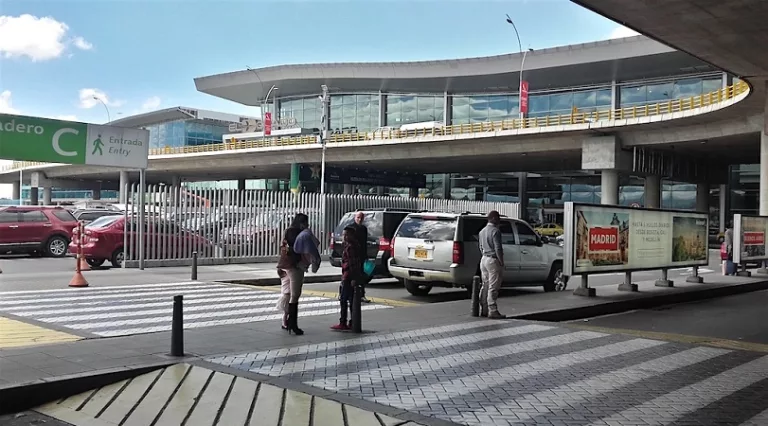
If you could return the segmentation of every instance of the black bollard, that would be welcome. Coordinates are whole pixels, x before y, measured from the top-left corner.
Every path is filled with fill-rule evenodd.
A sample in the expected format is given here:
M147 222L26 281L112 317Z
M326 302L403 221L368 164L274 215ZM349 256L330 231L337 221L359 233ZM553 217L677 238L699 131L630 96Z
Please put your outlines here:
M197 272L198 258L198 254L195 250L192 254L192 263L191 280L196 281L198 276Z
M352 304L352 325L354 333L362 333L362 316L361 312L362 300L362 287L358 283L358 281L353 281L352 283L354 290Z
M480 313L480 293L482 282L480 276L474 276L473 278L471 290L471 316L475 317L479 317Z
M176 295L173 299L173 308L171 338L172 338L170 355L176 357L184 357L183 324L183 295Z

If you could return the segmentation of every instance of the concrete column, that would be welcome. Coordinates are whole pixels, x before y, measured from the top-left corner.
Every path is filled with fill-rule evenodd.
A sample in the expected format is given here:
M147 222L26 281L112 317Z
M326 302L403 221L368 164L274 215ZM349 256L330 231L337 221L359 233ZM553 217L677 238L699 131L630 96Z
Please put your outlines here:
M273 191L279 191L280 187L280 183L279 179L272 179L270 183L270 187L266 189Z
M382 127L386 126L386 95L380 91L379 94L379 116L378 127Z
M728 186L722 183L719 187L719 232L724 232L726 228L727 222L727 204Z
M650 208L661 208L661 177L652 175L645 178L644 192L645 202L645 207Z
M410 188L409 191L409 197L414 198L418 198L419 196L419 188Z
M39 195L38 188L33 186L31 187L30 188L30 205L35 206L39 204Z
M761 133L760 148L760 168L759 191L759 215L763 216L768 214L768 135L765 128ZM764 120L768 120L768 114L764 113Z
M129 184L129 177L127 171L120 171L119 176L119 203L125 204L127 199L127 188L126 188Z
M449 200L452 198L452 185L451 174L449 173L445 173L447 174L443 174L442 188L443 188L444 199Z
M696 189L696 211L708 213L709 211L709 184L705 183L698 183Z
M237 189L240 191L242 191L246 189L246 179L238 179L237 184Z
M601 204L610 205L617 205L619 197L619 174L617 170L601 170Z
M175 175L174 174L171 178L171 183L170 181L171 186L178 187L180 187L182 182L181 176Z
M377 194L378 196L382 196L386 195L386 188L382 186L377 186L376 188Z
M518 175L518 189L519 205L520 219L527 221L528 219L528 210L527 181L527 172L519 172Z
M348 194L346 195L354 194L354 186L351 184L344 184L343 187L343 194Z
M292 163L290 171L290 181L289 188L291 192L296 193L300 192L300 164L296 163Z
M613 80L611 84L611 104L613 109L617 109L620 108L620 87L617 86L617 84L616 80Z
M49 186L43 188L43 205L49 206L52 205L52 188Z
M444 118L443 122L445 126L451 125L452 121L452 111L451 104L452 106L451 98L446 90L444 93L443 107L444 105Z
M94 186L92 190L92 199L97 201L101 199L101 189L100 185L96 185L98 186Z
M21 182L19 181L14 181L12 184L12 199L17 200L21 198Z

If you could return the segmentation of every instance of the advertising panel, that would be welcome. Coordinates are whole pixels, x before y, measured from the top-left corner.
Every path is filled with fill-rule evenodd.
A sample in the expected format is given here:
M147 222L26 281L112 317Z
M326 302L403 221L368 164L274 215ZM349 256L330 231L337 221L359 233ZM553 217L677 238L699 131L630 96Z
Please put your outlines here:
M645 270L690 266L703 266L708 264L708 215L704 213L664 210L654 210L626 207L565 203L566 262L565 269L567 275L574 275L607 272Z
M768 231L768 217L754 216L746 216L739 214L734 215L733 259L736 264L753 261L768 260L768 256L766 256L766 234Z
M520 86L520 113L528 113L529 89L529 85L527 81L521 81Z

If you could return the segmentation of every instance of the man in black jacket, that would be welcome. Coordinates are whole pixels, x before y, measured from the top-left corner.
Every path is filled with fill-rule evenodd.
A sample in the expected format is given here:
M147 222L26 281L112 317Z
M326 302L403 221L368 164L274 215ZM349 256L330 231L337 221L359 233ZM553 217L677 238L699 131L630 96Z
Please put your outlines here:
M367 227L363 224L365 217L365 212L359 211L355 213L354 224L350 225L354 228L357 240L360 244L361 251L360 256L363 261L368 260L368 232ZM365 288L370 278L366 274L361 285L362 291L361 299L365 304L370 302L365 296Z

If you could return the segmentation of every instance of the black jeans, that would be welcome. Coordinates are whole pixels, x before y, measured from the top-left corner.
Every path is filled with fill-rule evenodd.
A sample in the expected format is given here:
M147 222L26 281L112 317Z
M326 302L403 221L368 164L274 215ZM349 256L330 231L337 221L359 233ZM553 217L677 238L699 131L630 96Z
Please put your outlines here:
M348 318L348 311L351 312L353 296L354 294L354 287L351 280L343 280L340 287L340 323L346 323Z

